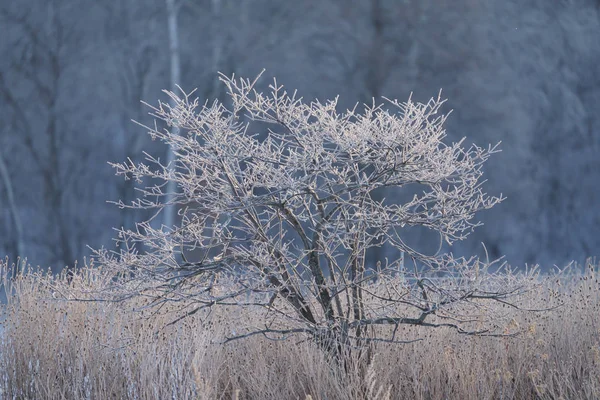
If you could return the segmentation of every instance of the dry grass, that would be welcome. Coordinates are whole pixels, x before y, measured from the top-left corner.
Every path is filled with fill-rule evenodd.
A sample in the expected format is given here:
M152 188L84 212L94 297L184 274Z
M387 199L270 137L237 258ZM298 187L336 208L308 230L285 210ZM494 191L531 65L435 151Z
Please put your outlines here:
M406 327L402 334L407 337L422 336L424 341L404 345L380 343L376 346L372 364L365 366L357 362L349 374L331 366L316 347L298 336L280 342L257 337L221 345L214 340L256 318L248 311L222 310L209 316L196 314L176 325L165 327L173 318L166 307L154 314L149 311L131 313L136 304L61 301L59 290L89 290L103 278L99 272L86 270L69 281L65 275L51 278L30 271L10 279L5 268L3 281L10 291L8 304L4 308L4 333L0 345L0 398L15 399L351 399L359 398L378 399L600 399L600 285L591 267L586 274L551 288L565 305L551 313L516 313L506 327L509 332L522 331L518 337L500 338L462 336L445 329L428 330L416 327ZM528 301L532 306L547 301L547 294L533 293Z

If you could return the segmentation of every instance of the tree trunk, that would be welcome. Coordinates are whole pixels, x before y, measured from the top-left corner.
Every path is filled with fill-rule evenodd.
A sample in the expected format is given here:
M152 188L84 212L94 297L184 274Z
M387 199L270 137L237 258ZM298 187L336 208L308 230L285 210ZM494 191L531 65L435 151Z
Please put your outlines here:
M2 154L0 151L0 175L6 189L8 204L12 218L16 236L16 248L17 256L23 258L25 257L25 247L23 239L23 232L21 220L15 203L13 186Z
M166 0L168 24L169 51L170 61L170 90L176 93L177 87L181 82L180 52L178 36L178 13L179 7L174 0ZM176 206L170 204L174 199L177 188L175 182L168 181L166 191L166 198L165 202L167 205L164 210L163 219L163 225L170 228L175 225ZM174 170L175 155L170 146L167 152L167 164ZM179 128L175 126L172 127L174 134L179 134Z

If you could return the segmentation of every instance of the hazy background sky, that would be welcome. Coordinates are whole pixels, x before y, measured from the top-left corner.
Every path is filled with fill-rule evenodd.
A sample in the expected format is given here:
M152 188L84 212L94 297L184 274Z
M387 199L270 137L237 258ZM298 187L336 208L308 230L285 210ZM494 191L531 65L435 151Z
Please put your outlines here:
M133 183L116 176L106 161L142 160L142 150L164 158L166 146L153 141L131 121L152 122L140 100L153 104L166 97L160 91L171 87L171 53L169 45L168 16L172 11L179 45L181 87L209 100L225 98L216 72L253 77L266 68L261 84L266 87L272 77L309 100L317 98L323 100L339 95L342 108L383 96L394 99L426 101L442 89L449 110L454 110L447 123L448 141L466 140L481 146L502 141L502 151L486 165L487 193L507 196L505 203L478 215L485 225L450 250L459 255L481 254L483 241L493 257L504 255L510 264L541 263L544 268L600 254L600 4L599 0L177 0L174 11L167 8L169 0L0 0L0 255L26 254L31 263L58 269L90 253L86 247L112 246L113 227L131 227L145 215L120 210L106 201L135 198ZM432 236L415 231L413 242L424 249L438 246Z

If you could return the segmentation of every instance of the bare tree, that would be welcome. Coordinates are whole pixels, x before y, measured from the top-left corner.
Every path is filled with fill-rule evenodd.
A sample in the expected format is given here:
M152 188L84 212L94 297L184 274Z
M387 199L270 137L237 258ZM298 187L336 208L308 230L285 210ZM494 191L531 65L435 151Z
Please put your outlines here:
M260 326L241 327L224 340L228 341L258 334L278 338L297 333L309 335L327 352L339 355L348 346L362 346L373 341L402 342L419 339L398 337L399 325L451 328L462 334L502 334L496 330L499 316L485 310L491 301L517 306L512 300L530 288L532 282L510 273L494 274L487 270L492 263L474 259L456 259L451 255L424 256L406 244L402 228L419 225L435 231L448 243L463 239L479 224L472 219L477 211L490 208L502 200L482 192L481 166L497 148L462 147L463 142L444 144L446 116L437 114L444 101L437 97L426 104L393 101L368 109L362 115L352 110L339 114L335 102L306 104L273 81L269 96L255 90L256 81L222 78L233 105L231 111L218 102L203 106L189 95L166 92L171 100L152 108L154 117L180 129L180 134L148 127L150 135L169 144L177 156L171 167L148 155L150 165L129 163L115 164L118 173L137 180L144 178L175 183L181 190L172 198L161 183L141 190L143 196L132 204L119 206L160 210L178 204L183 211L181 223L166 230L153 228L149 221L139 223L136 230L119 230L120 254L98 249L95 257L104 270L122 277L106 289L117 299L145 296L150 307L172 302L183 305L173 322L202 310L232 306L264 314ZM381 187L399 187L415 195L402 205L389 199L374 200L372 193ZM396 249L399 258L378 260L374 265L367 265L367 253L386 243ZM257 132L269 127L264 141ZM412 261L409 269L401 253Z
M0 16L9 28L21 33L15 50L8 58L11 65L4 71L0 71L0 96L10 113L14 129L27 152L29 161L40 178L41 194L35 197L36 207L45 217L46 233L35 240L51 255L51 263L70 264L74 262L82 246L80 241L84 236L85 225L74 223L75 217L69 193L74 191L85 168L81 161L88 157L90 149L82 145L75 151L66 145L73 134L61 114L64 78L68 70L69 54L68 50L69 40L75 40L74 27L64 23L64 2L52 1L45 4L47 15L43 23L36 21L33 12L20 4L16 8L0 7ZM18 89L26 94L34 93L25 99ZM8 79L15 79L9 88Z
M415 2L404 2L380 0L351 0L352 7L348 7L348 1L335 1L324 3L321 8L323 14L329 14L328 18L334 20L336 24L317 24L307 44L328 57L331 68L322 68L323 74L327 74L328 78L345 86L347 82L353 82L350 86L360 101L369 104L392 91L416 92L418 97L420 92L430 93L430 87L423 88L424 82L430 82L435 88L444 87L445 92L449 88L448 84L433 83L435 77L440 74L440 70L430 71L432 61L428 60L430 54L440 55L448 52L446 43L442 45L437 41L427 40L425 32L436 30L443 30L445 35L449 34L446 26L431 22L432 18L437 21L443 13L439 10L442 5L426 0ZM371 253L374 259L382 258L394 250L388 246L382 246ZM377 200L395 195L391 190L378 190L372 196ZM418 241L426 242L425 238Z
M171 90L174 92L181 83L180 51L179 42L178 16L180 8L180 4L174 0L166 0L166 4L168 25L169 47L170 73L170 78ZM167 226L172 226L175 221L176 206L165 208L164 219L163 224ZM177 185L173 182L168 182L166 187L167 195L172 197L176 196ZM167 154L167 165L175 163L175 154L173 149L170 145ZM178 127L174 126L173 133L178 135ZM173 201L169 199L169 203Z
M15 235L14 243L15 251L17 257L25 257L25 248L22 224L19 211L16 205L12 180L3 156L2 151L0 151L0 179L2 182L8 203L8 207L11 217Z
M256 2L250 6L249 1L211 0L207 2L199 2L180 0L165 0L166 4L169 50L170 91L177 92L182 79L181 56L184 41L180 41L180 13L190 12L208 19L207 28L209 33L206 38L210 48L210 54L202 68L205 72L199 74L199 81L208 83L199 85L205 90L200 90L201 96L207 99L222 99L223 93L222 86L215 77L219 71L233 71L249 57L259 54L273 45L273 37L259 48L256 43L262 42L258 38L262 35L273 36L274 27L280 27L284 23L270 24L265 33L265 27L249 26L248 13L251 6L258 7L260 3ZM177 207L164 209L162 223L166 226L172 226L176 221ZM177 190L176 182L168 182L165 190L174 196ZM167 164L175 162L175 155L170 147L167 152ZM272 17L280 17L283 13L279 8L285 9L286 6L277 5ZM175 134L177 127L173 126Z
M119 100L117 104L120 115L120 127L117 131L116 144L119 157L128 158L135 160L141 159L146 137L133 132L136 127L131 120L141 121L145 111L140 99L144 99L156 75L158 61L156 55L160 46L159 38L162 33L164 13L164 2L146 2L139 4L133 1L99 3L106 14L106 18L104 41L110 45L110 52L118 82ZM118 195L121 200L129 202L135 199L135 182L125 180L118 187ZM134 210L121 214L121 226L132 228L140 217L135 215Z

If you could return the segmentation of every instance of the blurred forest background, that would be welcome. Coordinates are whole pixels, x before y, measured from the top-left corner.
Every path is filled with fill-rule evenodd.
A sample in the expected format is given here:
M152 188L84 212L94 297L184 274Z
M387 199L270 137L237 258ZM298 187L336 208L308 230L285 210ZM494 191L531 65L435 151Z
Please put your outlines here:
M453 111L447 125L449 141L466 140L481 146L502 141L502 151L485 166L488 194L508 196L502 204L477 216L486 224L449 250L458 255L481 254L484 241L492 257L504 255L510 264L540 263L544 268L600 254L600 4L599 0L159 0L0 0L0 255L27 255L31 263L59 270L90 253L86 246L112 248L113 227L131 227L145 215L120 209L106 200L131 201L136 195L133 182L116 177L106 161L142 160L144 150L165 160L167 147L154 141L132 119L148 124L152 121L140 100L155 104L175 79L186 92L196 88L200 100L226 99L216 71L252 78L266 68L261 84L265 89L272 77L307 99L329 99L339 94L343 108L384 96L406 101L412 91L414 100L425 102L441 90ZM438 240L417 230L410 235L418 246L435 251Z

